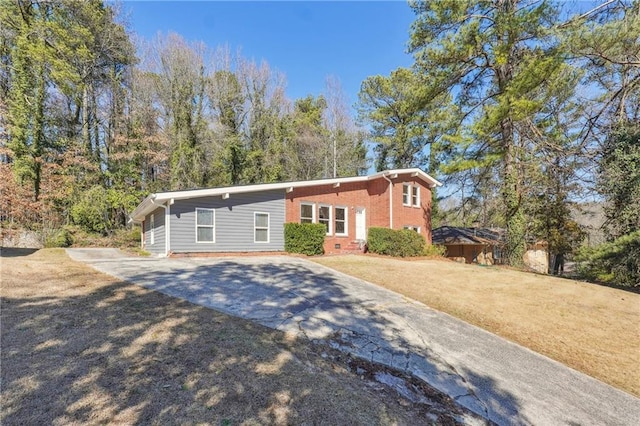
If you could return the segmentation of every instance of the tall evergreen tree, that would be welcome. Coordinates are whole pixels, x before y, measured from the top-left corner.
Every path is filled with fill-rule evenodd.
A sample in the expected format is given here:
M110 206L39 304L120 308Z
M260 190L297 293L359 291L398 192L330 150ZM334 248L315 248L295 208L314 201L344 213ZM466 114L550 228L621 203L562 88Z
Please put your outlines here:
M614 130L606 142L600 163L598 186L600 192L605 199L605 214L607 219L605 226L609 240L613 240L627 234L640 230L640 123L623 125Z
M381 76L373 76L366 79L362 84L359 94L359 113L362 120L369 122L372 126L372 139L376 144L374 148L376 155L376 170L383 170L388 168L421 167L427 164L425 153L426 142L425 128L430 118L420 104L424 89L419 78L411 69L400 68L393 71L389 77Z
M134 61L133 49L122 26L116 23L114 12L100 1L53 1L41 2L21 1L3 1L0 8L0 23L2 40L2 59L1 84L7 98L7 143L14 173L21 182L31 182L34 199L39 200L43 186L66 199L61 205L68 205L73 197L74 189L60 187L56 175L68 175L74 171L70 168L60 169L65 157L76 156L75 164L86 164L76 169L75 181L88 180L103 182L101 174L108 166L103 160L101 154L109 139L109 130L103 124L114 120L116 108L99 108L111 94L122 89L121 72ZM85 146L84 152L75 152L74 147L81 138ZM99 118L99 109L105 112Z
M447 0L413 2L412 6L417 16L412 28L410 50L414 53L417 68L423 73L431 93L449 93L462 113L460 123L462 133L468 136L467 142L458 143L461 160L458 169L499 164L502 197L507 234L506 257L511 265L521 265L525 247L526 222L523 207L523 181L520 169L528 140L524 129L536 124L530 119L539 112L549 95L548 83L559 77L563 62L552 31L558 13L557 6L548 1L530 2L518 0L474 0L463 2Z
M46 104L49 97L48 89L52 78L51 73L56 71L53 66L55 53L53 49L52 29L55 25L51 17L51 10L54 5L49 3L39 4L23 1L15 3L4 1L0 10L0 26L7 27L13 30L13 45L10 51L11 70L8 87L8 118L7 122L9 139L8 147L12 154L14 172L20 183L31 182L33 198L37 201L40 195L42 174L42 165L45 160L44 156L52 141L46 137Z

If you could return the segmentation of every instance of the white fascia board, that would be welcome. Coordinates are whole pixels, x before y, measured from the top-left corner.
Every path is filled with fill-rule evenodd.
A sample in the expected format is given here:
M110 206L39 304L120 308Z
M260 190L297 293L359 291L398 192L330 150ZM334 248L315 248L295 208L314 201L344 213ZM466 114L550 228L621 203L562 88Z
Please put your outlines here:
M392 175L400 175L409 174L414 175L427 183L431 187L442 186L442 183L437 180L418 168L412 168L408 169L400 169L386 170L375 174L368 177L371 179L377 178L383 175L387 176Z
M365 181L369 178L366 176L357 176L359 177L337 178L277 183L247 185L213 188L155 193L150 195L142 201L140 205L131 213L130 217L134 223L141 223L146 215L156 208L154 204L160 204L166 201L172 200L187 199L214 196L225 196L233 194L254 192L261 191L293 189L302 187L326 185L352 182Z
M291 188L296 188L312 186L330 185L344 183L363 181L367 180L368 176L357 176L359 177L339 178L325 179L302 181L265 184L245 185L230 187L211 188L205 189L182 191L159 193L155 194L154 201L161 202L170 199L186 199L229 194L246 193L261 191L280 190L285 190Z
M137 224L142 223L145 217L151 210L156 208L149 208L153 206L152 202L152 198L154 194L151 194L144 199L134 210L129 216L131 221Z
M432 187L442 185L441 183L421 170L416 168L410 169L398 169L379 172L372 175L341 178L335 178L277 183L246 185L227 187L165 192L152 194L145 198L137 208L131 213L130 217L134 223L141 223L146 215L155 209L157 205L172 200L187 199L212 196L220 196L228 194L247 193L260 191L279 190L286 190L304 187L314 186L331 185L367 181L395 174L404 174L411 173L416 175Z

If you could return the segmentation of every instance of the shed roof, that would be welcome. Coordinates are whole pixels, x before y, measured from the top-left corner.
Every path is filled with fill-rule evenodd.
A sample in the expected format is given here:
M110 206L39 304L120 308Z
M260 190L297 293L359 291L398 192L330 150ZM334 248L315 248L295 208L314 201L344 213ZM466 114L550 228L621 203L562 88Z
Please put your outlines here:
M146 215L153 211L160 205L175 200L214 196L229 196L233 194L265 191L290 189L313 186L330 185L367 181L377 179L384 177L395 177L399 175L409 174L422 180L430 187L441 186L442 184L437 180L421 170L416 168L402 169L387 170L366 176L361 176L313 180L273 183L210 188L153 193L146 197L134 210L130 215L130 220L134 222L139 223L143 221Z

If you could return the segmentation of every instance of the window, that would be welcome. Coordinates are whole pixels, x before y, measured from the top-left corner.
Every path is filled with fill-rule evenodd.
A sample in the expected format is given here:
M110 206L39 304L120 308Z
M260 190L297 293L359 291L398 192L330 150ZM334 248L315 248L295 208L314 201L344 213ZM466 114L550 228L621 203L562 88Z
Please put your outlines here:
M314 223L315 216L314 215L314 204L311 204L301 203L300 218L300 223Z
M412 205L416 207L419 207L420 203L419 191L419 187L417 186L413 186L412 189Z
M408 206L410 206L410 198L411 186L407 184L404 184L403 187L403 205Z
M256 212L254 215L254 242L259 243L269 243L269 214Z
M403 184L403 206L409 206L420 207L420 199L419 186L414 186L407 184Z
M411 230L420 233L420 227L411 225L405 225L403 228L406 230Z
M215 211L212 209L206 209L196 208L196 242L201 243L211 243L215 242Z
M328 235L332 233L331 214L331 206L325 205L320 205L318 211L318 223L323 223L326 227Z
M335 234L338 235L343 235L343 236L347 235L347 208L343 207L335 207Z
M155 215L153 212L150 217L150 244L153 245L155 244Z

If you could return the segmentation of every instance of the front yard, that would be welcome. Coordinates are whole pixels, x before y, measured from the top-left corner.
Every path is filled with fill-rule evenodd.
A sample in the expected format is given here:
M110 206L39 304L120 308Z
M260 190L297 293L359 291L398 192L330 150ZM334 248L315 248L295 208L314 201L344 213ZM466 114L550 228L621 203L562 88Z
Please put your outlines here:
M202 424L222 425L291 424L423 424L430 421L455 425L464 411L448 398L432 390L424 389L429 404L413 404L389 387L367 379L363 373L355 374L342 355L326 347L312 344L264 327L127 283L97 272L88 266L70 260L62 250L41 250L35 253L3 248L0 260L1 284L0 330L1 360L0 423L4 425L23 424Z
M516 271L502 268L460 264L445 260L403 260L367 255L360 256L347 255L312 258L316 262L389 289L513 341L623 390L640 397L640 295L610 288L554 277Z

